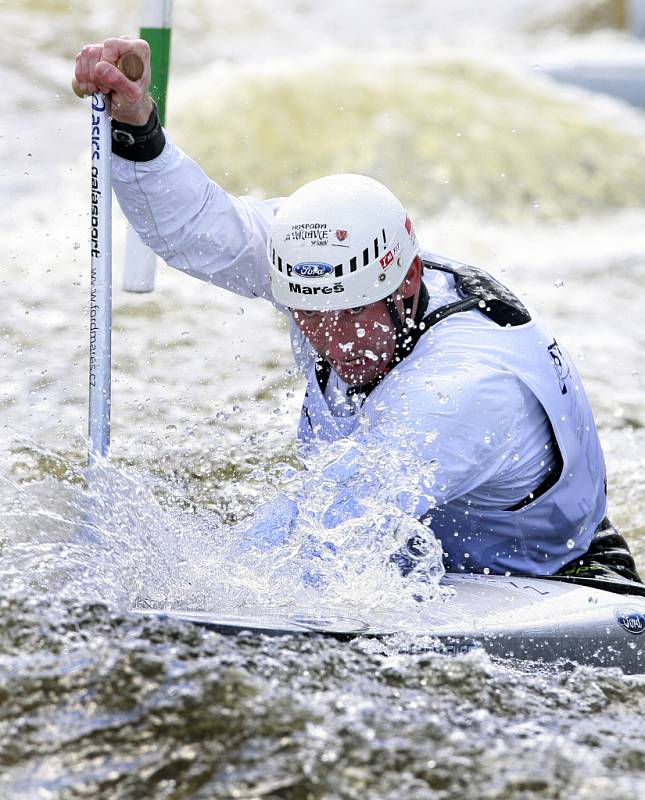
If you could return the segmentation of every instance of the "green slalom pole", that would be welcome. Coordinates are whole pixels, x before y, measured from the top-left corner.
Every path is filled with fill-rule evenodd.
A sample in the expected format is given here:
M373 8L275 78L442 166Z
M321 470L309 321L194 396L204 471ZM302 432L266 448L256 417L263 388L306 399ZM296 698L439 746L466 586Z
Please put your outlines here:
M142 5L140 37L149 43L151 50L151 94L157 105L159 113L161 124L165 124L166 103L170 53L171 31L172 0L145 0Z
M141 18L140 37L149 43L151 50L151 81L150 92L158 108L161 124L165 124L167 90L169 71L171 32L172 0L143 0L141 6ZM127 234L125 262L123 277L123 287L125 291L141 293L152 292L154 288L156 267L156 255L143 244L132 227L128 226Z

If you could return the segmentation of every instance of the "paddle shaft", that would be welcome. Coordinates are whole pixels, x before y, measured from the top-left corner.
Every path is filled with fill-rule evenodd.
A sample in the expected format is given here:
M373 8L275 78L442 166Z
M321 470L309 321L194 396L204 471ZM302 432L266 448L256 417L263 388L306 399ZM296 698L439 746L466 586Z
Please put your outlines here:
M90 249L91 269L89 366L88 462L91 467L98 457L108 456L110 440L111 374L112 280L112 191L111 168L112 139L109 95L98 92L92 94L91 111L90 171L91 175L90 216ZM138 80L143 73L143 64L140 58L133 53L128 53L119 60L118 67L131 80ZM84 95L77 82L73 81L72 88L79 97Z
M112 276L111 175L111 128L109 95L96 93L92 95L91 114L91 193L90 212L91 234L90 240L91 256L89 373L89 420L88 425L89 443L88 462L91 467L98 456L104 457L108 454L110 438L111 373Z

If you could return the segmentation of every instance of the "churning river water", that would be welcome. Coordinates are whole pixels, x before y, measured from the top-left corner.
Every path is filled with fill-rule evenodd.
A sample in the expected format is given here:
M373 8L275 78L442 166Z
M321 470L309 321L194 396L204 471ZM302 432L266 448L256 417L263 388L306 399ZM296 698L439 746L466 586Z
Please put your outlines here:
M224 607L285 604L301 598L297 559L286 553L278 560L239 549L236 540L252 510L301 478L293 440L303 384L292 365L285 325L271 308L238 299L161 266L153 295L128 295L119 289L124 223L115 211L112 453L88 489L85 468L88 298L87 107L68 91L75 51L85 42L138 30L134 4L18 0L0 3L0 75L4 87L0 125L0 799L5 800L151 798L534 800L556 798L636 800L645 796L645 677L563 664L548 669L496 662L480 653L451 658L435 654L409 636L382 642L216 635L181 624L130 616L132 606ZM168 123L176 140L231 192L284 195L311 177L340 170L367 172L389 184L408 206L424 246L488 268L540 313L578 362L595 410L609 468L610 510L645 570L645 326L645 169L645 117L633 108L549 81L547 64L576 56L611 57L637 47L619 30L567 31L571 3L520 2L431 4L411 0L176 2ZM365 535L351 553L369 565L359 577L306 596L308 604L406 603L396 578L384 572Z

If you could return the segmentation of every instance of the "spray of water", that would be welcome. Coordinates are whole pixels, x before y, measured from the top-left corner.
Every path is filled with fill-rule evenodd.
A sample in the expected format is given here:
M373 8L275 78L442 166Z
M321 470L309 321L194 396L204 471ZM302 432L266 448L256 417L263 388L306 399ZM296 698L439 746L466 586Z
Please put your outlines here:
M7 510L1 521L2 550L0 577L7 591L30 595L51 594L84 602L102 601L121 610L136 607L188 608L225 612L247 608L319 608L420 614L430 601L443 595L438 583L443 572L441 551L429 528L414 517L422 486L429 485L429 475L422 476L409 448L390 448L385 458L382 441L374 440L363 423L354 436L303 453L304 470L284 464L256 469L253 479L263 486L254 514L230 526L216 512L188 510L160 502L159 480L144 472L101 460L90 472L53 453L46 454L51 463L59 462L54 475L23 483L6 480L2 490ZM390 556L412 539L423 544L422 551L405 577Z

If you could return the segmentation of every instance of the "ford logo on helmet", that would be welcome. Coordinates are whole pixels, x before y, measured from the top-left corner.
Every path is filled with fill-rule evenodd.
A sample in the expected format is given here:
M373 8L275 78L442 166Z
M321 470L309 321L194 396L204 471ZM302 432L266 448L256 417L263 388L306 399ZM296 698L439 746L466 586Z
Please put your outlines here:
M293 268L294 273L304 278L316 278L332 273L334 268L330 264L321 262L302 262L295 265Z

